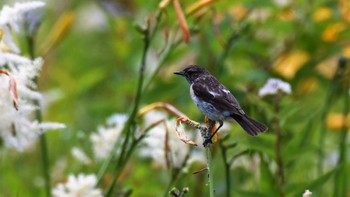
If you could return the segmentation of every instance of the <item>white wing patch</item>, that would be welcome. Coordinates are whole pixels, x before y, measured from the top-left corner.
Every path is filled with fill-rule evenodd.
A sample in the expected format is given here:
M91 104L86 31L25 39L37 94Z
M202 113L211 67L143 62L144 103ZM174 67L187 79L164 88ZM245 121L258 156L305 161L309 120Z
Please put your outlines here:
M230 94L230 91L226 89L223 89L223 90L226 94Z
M208 91L213 97L220 96L220 94L219 93L208 90Z

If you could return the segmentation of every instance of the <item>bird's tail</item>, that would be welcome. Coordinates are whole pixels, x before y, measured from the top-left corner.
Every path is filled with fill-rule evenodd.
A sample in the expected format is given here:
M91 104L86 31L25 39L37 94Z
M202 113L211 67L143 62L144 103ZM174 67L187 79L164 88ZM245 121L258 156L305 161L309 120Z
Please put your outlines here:
M254 136L258 135L258 134L267 130L267 126L249 117L249 116L245 114L243 115L232 115L232 117L249 135Z

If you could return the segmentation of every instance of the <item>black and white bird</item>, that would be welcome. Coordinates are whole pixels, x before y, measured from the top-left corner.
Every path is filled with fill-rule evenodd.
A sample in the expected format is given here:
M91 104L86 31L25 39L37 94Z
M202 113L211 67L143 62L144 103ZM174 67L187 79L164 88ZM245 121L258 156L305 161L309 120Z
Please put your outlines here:
M258 135L259 133L267 130L267 127L263 124L255 120L250 117L245 113L236 99L226 87L222 84L212 75L205 69L199 66L195 65L190 65L181 71L173 73L179 75L180 75L186 78L190 85L190 93L193 100L196 105L204 115L208 117L212 121L219 122L219 127L213 133L211 137L213 137L217 131L221 128L223 124L223 120L234 119L249 135L254 136Z

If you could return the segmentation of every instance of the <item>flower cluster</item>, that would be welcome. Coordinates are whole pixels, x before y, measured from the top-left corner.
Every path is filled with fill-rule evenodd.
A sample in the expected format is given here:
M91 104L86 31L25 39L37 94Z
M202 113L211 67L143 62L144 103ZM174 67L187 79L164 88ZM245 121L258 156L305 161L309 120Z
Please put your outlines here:
M91 162L90 158L88 157L84 151L77 147L73 147L71 150L71 153L74 158L79 162L86 165L90 164Z
M66 183L59 183L52 191L52 193L54 197L80 197L78 196L85 197L102 197L102 191L99 189L95 188L97 184L97 179L95 175L92 174L88 175L80 174L77 176L71 175L70 174Z
M43 63L43 58L37 58L33 60L20 55L20 51L12 37L14 32L20 33L22 24L26 14L30 11L35 10L44 6L44 2L34 1L33 2L17 3L12 7L4 6L0 12L0 67L1 73L7 73L11 78L11 82L6 75L0 75L0 125L0 137L3 139L5 146L15 148L19 151L24 150L34 143L38 136L43 132L48 130L64 128L64 124L54 123L42 123L37 120L33 119L35 112L41 109L42 94L35 90L37 88L34 79L38 76ZM18 110L13 107L12 95L18 92ZM35 102L39 103L39 106L34 105ZM9 91L9 86L12 89Z
M313 192L311 192L308 190L307 190L303 193L303 197L311 197L312 193Z
M280 91L284 93L289 94L291 93L291 88L290 84L279 79L271 78L266 83L259 91L259 96L274 95L278 93Z
M93 145L93 151L96 159L103 159L107 158L112 150L115 143L122 130L124 127L124 125L127 120L127 115L123 114L115 114L108 118L107 121L107 126L99 126L98 128L98 132L96 133L91 134L90 139Z
M12 7L5 5L0 12L0 29L2 33L2 38L0 44L1 45L0 50L4 54L0 54L0 65L4 64L6 60L9 61L15 60L18 64L18 60L23 63L28 63L29 61L28 59L19 55L20 50L15 43L12 35L12 31L15 31L17 33L21 33L21 28L25 20L27 14L31 11L36 10L44 6L45 4L44 2L36 1L30 2L17 3ZM5 51L11 51L14 53L8 53Z

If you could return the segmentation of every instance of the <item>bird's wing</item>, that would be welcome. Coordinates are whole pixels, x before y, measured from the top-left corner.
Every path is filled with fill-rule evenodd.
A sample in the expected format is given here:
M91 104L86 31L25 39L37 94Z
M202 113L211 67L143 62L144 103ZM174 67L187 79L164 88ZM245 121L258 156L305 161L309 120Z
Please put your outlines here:
M223 111L229 111L230 113L237 114L244 114L244 112L241 108L238 102L228 89L215 79L213 78L204 78L204 79L196 81L192 86L193 92L196 96L204 101L209 103L215 106L218 110Z

